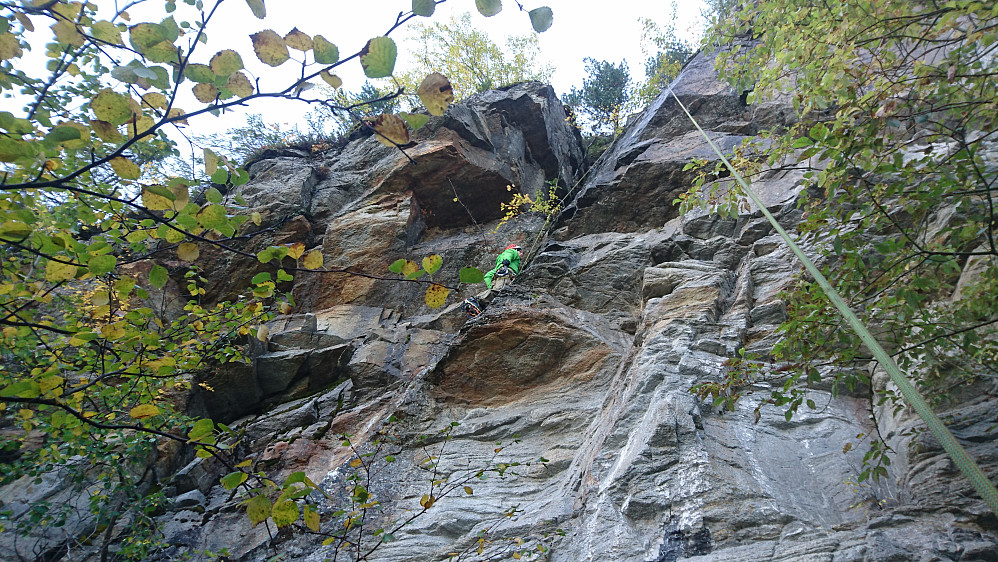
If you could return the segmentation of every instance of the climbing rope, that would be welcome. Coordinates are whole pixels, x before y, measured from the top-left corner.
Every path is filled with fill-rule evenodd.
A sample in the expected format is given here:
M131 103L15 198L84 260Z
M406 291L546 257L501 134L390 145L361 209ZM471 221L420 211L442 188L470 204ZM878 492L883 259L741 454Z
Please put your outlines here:
M885 351L815 265L781 226L748 184L705 132L669 85L668 90L687 116L752 200L812 276L847 322L871 351L878 362L887 372L906 400L923 421L994 513L998 516L998 491L979 467L954 437L897 365L891 356Z

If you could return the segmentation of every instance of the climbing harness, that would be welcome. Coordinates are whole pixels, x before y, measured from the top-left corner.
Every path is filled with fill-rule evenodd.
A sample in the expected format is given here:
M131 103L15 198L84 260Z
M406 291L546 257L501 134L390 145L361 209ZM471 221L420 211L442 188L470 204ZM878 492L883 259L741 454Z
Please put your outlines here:
M880 365L885 369L908 403L913 408L994 513L998 516L998 491L929 406L916 388L907 378L889 354L885 351L815 265L781 226L757 195L693 117L669 85L668 90L683 111L748 195L815 280L835 307L870 350Z
M515 277L513 270L506 265L502 265L496 272L493 277L492 286L492 290L496 291L500 290L511 283Z

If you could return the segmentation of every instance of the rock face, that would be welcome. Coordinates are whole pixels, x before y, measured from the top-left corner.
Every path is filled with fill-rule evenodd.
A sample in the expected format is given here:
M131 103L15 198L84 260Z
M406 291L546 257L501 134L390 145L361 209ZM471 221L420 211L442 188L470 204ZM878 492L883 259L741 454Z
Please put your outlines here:
M343 527L331 519L356 456L337 436L348 433L358 451L376 453L373 441L383 429L392 434L394 463L383 462L364 484L383 503L384 522L419 514L370 555L373 561L445 560L453 553L509 558L517 550L543 548L553 561L994 560L998 551L998 523L930 436L906 431L918 425L910 413L873 406L868 390L833 399L826 389L810 391L818 410L802 410L793 419L744 399L735 411L718 411L689 393L691 385L719 379L740 348L767 353L779 336L772 332L786 314L779 292L791 285L799 267L756 209L731 220L704 214L679 217L671 201L690 183L683 166L693 157L713 159L702 139L664 93L639 117L581 183L582 149L550 87L529 83L477 96L427 124L406 157L367 138L320 157L280 158L258 162L241 194L273 229L253 245L296 240L322 249L326 264L381 275L393 260L437 253L445 257L440 279L455 279L462 265L486 266L508 240L534 250L527 268L479 317L468 321L454 304L439 313L423 306L420 285L345 275L300 276L293 282L299 313L273 322L270 341L250 366L218 370L208 382L215 390L192 401L213 417L245 430L244 451L277 480L302 470L334 499L321 501L324 530ZM250 526L237 500L217 482L227 469L197 458L164 482L176 509L158 517L173 558L195 551L228 549L230 560L267 560L277 552L292 560L321 561L333 555L320 536ZM698 54L672 87L719 144L728 148L762 128L785 123L793 111L777 103L752 108L713 75L711 59ZM983 393L947 411L958 437L987 472L995 474L994 401ZM527 215L492 233L509 190L533 193L553 179L572 197L549 238L538 237L544 219ZM788 229L796 225L800 178L790 172L757 181L768 207ZM878 484L857 481L865 446L856 437L878 431L896 451L891 478ZM214 296L235 295L256 265L220 257ZM472 491L457 487L421 513L420 499L442 475ZM452 293L451 304L477 291L474 287ZM874 385L886 385L883 374L873 372ZM752 391L764 396L770 388L760 383Z

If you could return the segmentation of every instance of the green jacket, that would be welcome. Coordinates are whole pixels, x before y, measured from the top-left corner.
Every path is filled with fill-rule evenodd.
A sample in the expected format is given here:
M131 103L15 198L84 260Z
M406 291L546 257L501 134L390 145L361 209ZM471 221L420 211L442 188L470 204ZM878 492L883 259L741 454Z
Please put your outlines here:
M510 262L509 267L515 275L518 275L520 270L521 260L519 252L513 249L504 250L496 259L496 264L494 268L485 274L484 279L487 286L490 290L492 287L492 281L496 273L502 267L504 259Z

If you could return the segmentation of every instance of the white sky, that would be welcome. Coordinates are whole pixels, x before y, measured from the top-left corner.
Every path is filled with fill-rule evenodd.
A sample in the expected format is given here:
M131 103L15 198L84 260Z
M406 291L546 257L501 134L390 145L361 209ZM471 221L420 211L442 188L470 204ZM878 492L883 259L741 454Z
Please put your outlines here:
M261 80L262 88L284 88L300 71L291 60L275 70L255 60L249 35L264 29L272 29L283 36L294 27L311 36L319 34L338 46L342 59L360 50L370 38L384 34L400 12L411 10L411 0L267 0L267 19L261 20L254 18L244 0L226 0L208 26L208 44L202 46L193 61L205 63L218 50L232 48L241 53L248 69ZM647 17L661 24L668 23L672 16L672 2L665 0L523 0L525 10L547 5L554 11L554 25L540 36L541 58L556 68L552 81L559 96L580 85L586 76L583 59L589 57L616 63L626 59L635 82L644 79L644 55L640 49L641 28L637 18ZM405 64L407 28L415 21L445 21L453 15L471 11L473 26L488 32L495 42L504 46L506 36L532 32L527 14L518 10L515 0L504 0L502 12L490 18L483 17L476 10L474 0L448 0L438 6L432 19L418 18L390 34L400 49L399 69ZM308 109L304 104L278 100L257 100L245 111L263 114L266 121L294 125ZM688 31L691 38L702 27L699 18L702 0L677 0L677 32ZM220 131L243 124L242 114L204 117L190 127L200 133ZM348 90L357 91L365 80L359 61L353 60L335 70ZM43 27L29 38L35 54L43 52L42 45L52 35ZM108 17L116 3L123 4L126 0L95 0L100 8L99 17ZM133 23L153 18L140 6L130 10ZM186 88L180 107L191 108L200 106ZM194 9L177 0L179 21L185 12L190 19ZM162 15L162 0L149 0L148 5ZM301 52L292 51L292 56L300 59Z

